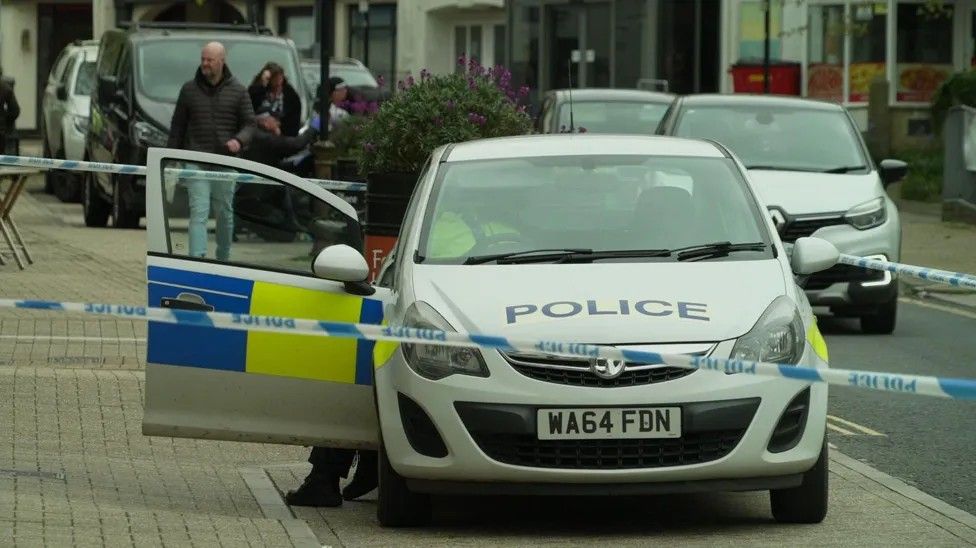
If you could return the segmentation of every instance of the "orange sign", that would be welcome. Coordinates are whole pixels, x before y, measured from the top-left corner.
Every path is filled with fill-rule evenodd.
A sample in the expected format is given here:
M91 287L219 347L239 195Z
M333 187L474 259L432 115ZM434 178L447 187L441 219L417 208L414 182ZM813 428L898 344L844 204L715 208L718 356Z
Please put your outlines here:
M897 100L903 101L929 102L940 85L952 72L952 65L911 64L899 64L898 69L898 77Z
M840 102L843 98L843 74L841 65L825 64L808 64L807 83L807 96L811 98L830 100Z

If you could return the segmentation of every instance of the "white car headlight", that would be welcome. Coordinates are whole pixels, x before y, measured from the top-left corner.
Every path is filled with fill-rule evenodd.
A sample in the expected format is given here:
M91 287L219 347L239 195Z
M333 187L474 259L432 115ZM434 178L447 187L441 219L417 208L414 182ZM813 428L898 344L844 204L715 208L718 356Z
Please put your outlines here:
M72 122L75 130L82 134L87 133L88 127L88 117L81 115L72 115Z
M858 205L845 212L845 218L848 223L859 230L863 230L879 226L887 220L887 214L884 199L880 197Z
M737 359L769 363L796 364L802 356L805 345L805 335L802 321L795 303L786 296L780 296L769 305L756 324L749 332L738 339L732 351L731 359Z
M455 374L463 374L484 377L490 376L488 370L479 350L475 348L456 347L437 345L403 343L402 348L407 364L416 372L427 379L436 380ZM435 329L452 332L457 331L426 302L417 301L407 311L404 318L404 327Z
M149 123L141 121L134 123L133 128L134 136L137 141L149 147L162 147L166 146L168 138L167 134Z

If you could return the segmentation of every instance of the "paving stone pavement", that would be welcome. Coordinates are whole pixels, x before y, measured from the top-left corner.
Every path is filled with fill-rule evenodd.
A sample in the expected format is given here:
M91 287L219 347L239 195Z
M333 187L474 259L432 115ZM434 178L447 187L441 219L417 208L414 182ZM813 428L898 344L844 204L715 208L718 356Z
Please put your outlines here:
M280 493L297 486L308 469L305 448L145 437L140 433L144 393L145 325L141 322L99 319L53 312L0 310L0 546L429 546L647 544L653 541L695 546L734 545L910 545L947 546L976 545L976 517L957 514L914 494L905 485L872 476L871 470L837 453L831 459L831 510L826 522L817 526L788 526L772 523L765 493L721 494L671 497L578 499L448 498L436 501L436 525L421 530L382 530L375 522L375 493L338 509L287 508ZM143 230L85 229L78 204L63 204L39 191L40 181L33 182L13 213L38 261L22 272L12 263L0 268L0 297L145 304L145 234Z

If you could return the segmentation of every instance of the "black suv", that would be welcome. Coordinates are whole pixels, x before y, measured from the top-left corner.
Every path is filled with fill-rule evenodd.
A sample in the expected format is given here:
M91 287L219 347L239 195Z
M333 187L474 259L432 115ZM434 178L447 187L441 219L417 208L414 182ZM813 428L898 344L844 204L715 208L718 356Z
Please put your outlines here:
M148 147L166 147L169 128L179 91L184 83L193 78L199 65L201 48L208 42L219 41L227 48L227 68L247 87L266 62L273 61L281 65L302 101L302 121L308 117L310 107L300 70L299 57L292 41L274 36L265 28L241 25L178 23L137 23L124 28L106 31L101 37L96 68L97 82L92 99L85 160L145 166ZM135 228L145 214L145 181L142 176L122 174L87 173L83 190L84 217L87 226L104 227L111 216L114 228Z

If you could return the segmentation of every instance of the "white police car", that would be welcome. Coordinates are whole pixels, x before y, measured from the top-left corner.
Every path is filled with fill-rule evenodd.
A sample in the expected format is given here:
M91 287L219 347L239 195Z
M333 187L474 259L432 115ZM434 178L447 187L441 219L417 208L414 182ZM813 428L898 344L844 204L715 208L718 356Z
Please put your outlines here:
M193 223L166 212L161 198L168 185L188 185L162 173L189 163L262 175L265 191L276 186L316 212L311 225L330 224L333 242L356 226L354 210L316 185L273 169L236 159L181 151L151 150L149 165L149 299L151 305L424 327L529 339L554 339L674 353L827 367L827 352L808 302L794 278L833 266L838 254L831 244L810 237L798 240L788 256L762 204L728 151L713 143L662 137L554 135L474 141L440 148L434 153L413 194L398 241L373 292L363 284L368 268L362 256L341 243L324 248L308 266L312 242L261 242L242 236L223 260L186 256ZM723 490L770 490L775 519L788 522L820 522L827 505L826 385L788 379L681 369L661 364L574 359L544 354L386 343L150 324L144 430L146 434L314 445L380 448L379 521L390 527L428 522L431 496L444 493L627 494Z

